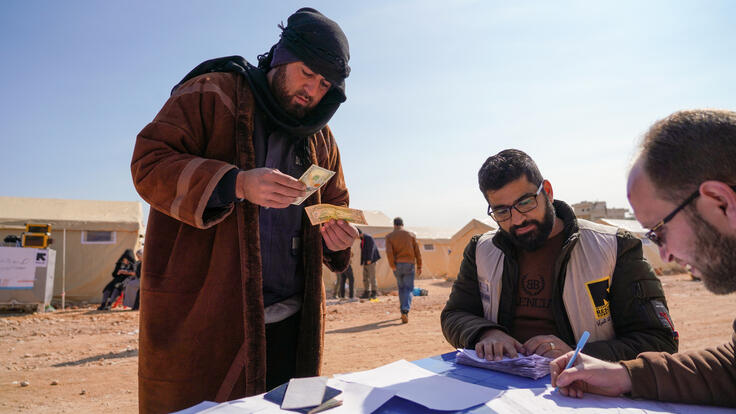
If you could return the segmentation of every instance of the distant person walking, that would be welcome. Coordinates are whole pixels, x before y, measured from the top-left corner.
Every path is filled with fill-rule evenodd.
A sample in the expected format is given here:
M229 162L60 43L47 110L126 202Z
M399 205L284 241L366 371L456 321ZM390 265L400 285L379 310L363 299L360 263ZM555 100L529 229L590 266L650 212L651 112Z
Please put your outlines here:
M363 274L364 292L360 297L364 299L371 298L371 299L376 298L377 294L376 271L376 263L381 257L378 251L375 241L371 235L363 233L361 229L358 229L360 240L361 238L361 264L363 268Z
M408 323L408 315L411 307L412 291L414 287L415 267L416 262L416 276L421 275L422 265L422 261L421 256L415 235L403 229L403 219L398 217L393 220L394 230L386 236L386 254L389 261L389 265L393 271L397 281L399 295L401 316L402 323Z

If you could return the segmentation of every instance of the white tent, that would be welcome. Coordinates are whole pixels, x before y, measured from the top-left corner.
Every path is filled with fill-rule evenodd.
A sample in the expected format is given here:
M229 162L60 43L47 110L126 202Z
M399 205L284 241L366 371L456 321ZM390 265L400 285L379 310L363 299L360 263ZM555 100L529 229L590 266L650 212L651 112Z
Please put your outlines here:
M24 232L26 223L50 224L53 243L48 247L57 251L54 284L54 296L59 298L64 290L67 300L84 301L98 301L101 296L101 290L111 279L111 273L117 260L126 248L134 249L139 246L142 233L142 207L139 202L95 201L9 197L0 197L0 241L8 235L19 235Z

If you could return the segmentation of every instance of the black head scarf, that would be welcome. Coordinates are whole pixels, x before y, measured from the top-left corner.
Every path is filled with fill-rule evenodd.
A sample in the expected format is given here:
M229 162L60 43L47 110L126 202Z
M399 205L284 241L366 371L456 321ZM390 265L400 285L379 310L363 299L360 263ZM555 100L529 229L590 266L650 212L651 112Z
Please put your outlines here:
M270 67L270 61L272 57L274 48L278 45L285 47L314 71L325 77L340 94L342 98L341 102L345 101L345 79L349 76L350 70L348 63L350 57L348 40L338 24L312 8L301 8L287 19L287 27L279 26L282 30L281 39L266 55L259 56L259 68L267 71Z
M347 39L338 25L314 9L302 8L288 18L286 27L282 27L281 40L265 54L258 57L258 68L252 65L240 56L232 56L214 59L203 62L192 70L172 89L172 94L178 86L192 78L210 72L235 72L243 74L247 79L259 108L268 118L272 124L298 139L305 138L321 130L333 116L340 104L346 100L344 81L350 71L348 64L349 56ZM273 95L267 80L266 73L270 70L273 50L280 43L313 70L326 78L333 85L320 102L301 119L293 117L282 108Z
M122 263L123 259L127 259L131 264L135 263L136 261L133 250L131 249L126 249L122 255L120 257L116 263L116 265L120 265Z

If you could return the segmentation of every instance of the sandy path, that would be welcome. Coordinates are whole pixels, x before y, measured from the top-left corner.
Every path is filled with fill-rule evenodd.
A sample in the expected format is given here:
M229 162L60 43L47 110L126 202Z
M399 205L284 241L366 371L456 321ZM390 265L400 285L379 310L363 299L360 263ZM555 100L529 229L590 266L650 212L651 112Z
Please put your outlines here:
M122 413L137 413L137 365L138 313L130 311L97 312L91 307L44 314L0 314L0 412L35 412L54 413L99 412L106 410ZM415 298L409 324L403 325L399 321L398 297L389 295L381 296L378 303L365 302L335 303L328 306L323 373L330 374L367 369L400 359L414 360L451 351L439 329L439 315L449 294L451 283L443 280L418 280L417 286L428 289L429 296ZM730 341L732 320L736 317L736 295L716 296L706 291L699 282L692 282L687 275L662 276L673 319L681 339L680 350L695 349ZM21 381L29 381L29 386L21 387Z

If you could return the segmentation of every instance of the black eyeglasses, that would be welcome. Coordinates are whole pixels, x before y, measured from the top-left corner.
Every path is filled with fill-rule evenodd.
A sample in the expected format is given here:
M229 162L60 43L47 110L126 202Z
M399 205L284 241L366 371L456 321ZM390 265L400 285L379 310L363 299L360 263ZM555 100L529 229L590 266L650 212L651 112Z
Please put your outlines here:
M510 219L512 214L511 208L513 208L521 213L526 213L534 209L538 206L537 197L543 189L543 181L535 193L524 195L519 199L510 207L503 207L492 209L490 205L488 207L487 214L493 218L497 222L505 221Z
M645 236L657 246L661 247L663 242L663 238L656 233L668 222L673 219L676 214L699 196L700 192L699 188L687 198L670 213L666 216L646 233L645 232Z
M687 198L669 214L665 217L647 232L644 236L658 246L661 247L663 243L663 238L656 233L668 222L673 219L676 214L699 196L700 192L699 188ZM736 191L736 185L730 187Z

